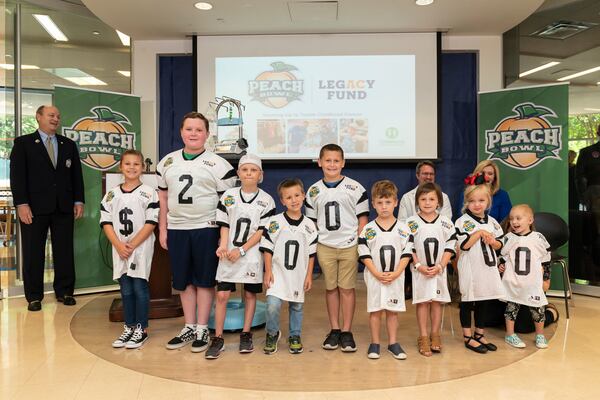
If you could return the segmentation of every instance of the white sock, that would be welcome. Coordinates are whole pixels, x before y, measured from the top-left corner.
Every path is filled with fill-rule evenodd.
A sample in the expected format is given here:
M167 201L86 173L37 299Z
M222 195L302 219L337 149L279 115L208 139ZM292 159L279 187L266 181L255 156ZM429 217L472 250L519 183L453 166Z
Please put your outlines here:
M205 329L203 330L207 330L208 329L208 325L207 324L201 325L203 324L197 324L196 326L196 330L199 331Z
M195 332L196 328L196 324L187 324L186 322L185 327L188 328L193 329Z

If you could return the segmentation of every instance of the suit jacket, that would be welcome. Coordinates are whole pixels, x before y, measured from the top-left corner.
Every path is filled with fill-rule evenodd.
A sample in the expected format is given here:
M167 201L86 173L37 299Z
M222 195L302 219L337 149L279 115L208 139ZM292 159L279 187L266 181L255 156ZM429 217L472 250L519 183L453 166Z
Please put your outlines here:
M16 138L10 157L10 183L15 206L28 203L34 215L50 214L56 211L64 213L72 213L75 202L84 202L84 187L81 164L78 149L75 142L61 135L56 135L58 146L57 164L55 169L40 135L36 130L36 132Z

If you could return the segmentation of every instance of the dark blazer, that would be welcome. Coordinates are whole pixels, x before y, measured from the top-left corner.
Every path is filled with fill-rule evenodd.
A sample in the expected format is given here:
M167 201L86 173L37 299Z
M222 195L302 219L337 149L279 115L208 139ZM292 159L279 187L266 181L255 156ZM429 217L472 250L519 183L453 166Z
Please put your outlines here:
M64 213L72 213L75 202L84 202L84 187L81 164L78 149L75 142L61 135L56 135L58 146L57 166L54 168L40 134L36 132L16 138L10 157L10 183L15 206L28 203L34 215L50 214L56 211Z

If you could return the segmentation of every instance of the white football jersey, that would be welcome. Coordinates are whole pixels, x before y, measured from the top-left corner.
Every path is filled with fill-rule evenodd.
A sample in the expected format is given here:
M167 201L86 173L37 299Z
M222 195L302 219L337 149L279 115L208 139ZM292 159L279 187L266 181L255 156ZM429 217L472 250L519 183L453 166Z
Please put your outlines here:
M306 207L306 216L316 221L319 231L319 243L332 247L340 249L352 247L357 243L358 217L369 215L369 206L367 193L361 184L347 177L343 178L334 188L328 188L321 179L309 188L305 203Z
M410 234L406 225L398 220L387 230L383 229L374 219L364 227L358 239L358 247L359 259L371 259L378 272L393 272L403 257L413 257L409 240ZM367 289L367 312L374 312L382 310L397 311L395 312L405 311L404 282L405 277L404 272L395 280L388 284L383 284L371 274L368 268L364 269L364 278Z
M315 256L318 236L316 227L313 221L304 216L299 220L291 220L285 212L270 218L268 225L264 231L259 250L270 252L272 256L272 264L273 284L267 289L266 294L274 296L282 300L296 302L304 302L304 284L307 274L309 258Z
M207 150L190 160L186 160L183 156L183 150L178 150L167 155L158 164L156 169L159 189L168 191L168 228L184 230L212 227L216 227L215 221L217 204L220 196L226 190L234 186L236 179L236 173L232 166L225 159Z
M462 301L474 301L504 298L505 294L498 267L498 261L495 250L481 240L473 245L470 249L466 250L462 247L474 233L481 229L491 233L497 238L501 238L503 232L497 221L492 217L487 215L481 219L467 211L455 222L457 242L461 249L458 263L459 283Z
M543 265L550 262L550 245L541 233L532 231L525 235L518 235L514 233L508 233L503 239L504 245L501 251L501 255L504 259L506 268L502 280L506 293L505 300L524 305L538 307L549 304L543 291Z
M134 238L146 223L156 225L158 224L159 203L157 191L148 185L142 184L131 191L124 191L120 185L107 192L101 201L100 220L100 226L111 225L119 241L126 242ZM131 277L149 280L155 237L153 232L147 239L138 246L127 260L122 260L114 246L112 250L113 270L113 279L117 279L126 274Z
M412 216L417 214L416 199L415 199L418 186L413 189L402 196L399 206L398 214L398 218L402 221L406 221L406 219ZM448 197L444 192L442 194L443 205L440 214L446 217L451 220L452 218L452 210L450 201Z
M455 254L455 248L456 242L454 225L450 219L443 215L439 215L433 222L427 222L418 215L407 218L406 223L410 231L413 251L416 255L420 263L425 266L433 266L440 263L445 252L450 252ZM430 278L420 273L414 265L411 265L412 273L413 304L430 301L445 302L451 301L447 283L447 269L445 265L442 273Z
M243 246L256 231L265 227L270 217L275 214L275 204L273 198L261 189L251 198L241 192L241 188L233 188L227 190L221 197L217 209L216 224L229 228L228 245L228 250ZM234 264L226 259L220 259L215 279L220 282L245 283L261 283L263 279L263 261L262 254L259 250L259 245L255 245L247 251L245 256L239 258Z

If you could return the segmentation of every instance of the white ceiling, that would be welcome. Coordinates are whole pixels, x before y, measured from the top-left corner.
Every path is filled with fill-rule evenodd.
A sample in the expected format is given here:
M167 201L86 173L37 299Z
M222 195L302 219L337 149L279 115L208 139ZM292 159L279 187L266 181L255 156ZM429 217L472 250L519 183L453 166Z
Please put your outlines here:
M430 6L417 6L414 0L354 0L320 1L252 0L210 0L214 7L209 11L198 11L193 5L197 0L81 0L93 13L109 25L126 33L135 39L165 39L182 38L189 34L210 35L241 34L339 33L446 31L455 34L484 35L501 34L519 23L532 13L542 4L544 0L437 0Z

